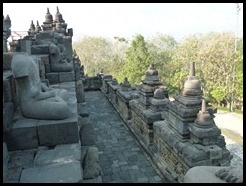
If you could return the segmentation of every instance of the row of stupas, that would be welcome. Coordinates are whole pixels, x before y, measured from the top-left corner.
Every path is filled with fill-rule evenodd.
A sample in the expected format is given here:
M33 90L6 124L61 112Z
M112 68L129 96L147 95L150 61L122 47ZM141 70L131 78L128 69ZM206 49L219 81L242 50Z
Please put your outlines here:
M55 19L53 19L53 17L49 10L49 8L47 8L47 12L45 16L45 22L44 20L43 25L40 26L38 20L35 26L32 19L31 23L30 27L28 31L28 35L29 35L33 36L34 34L39 32L43 30L44 31L56 31L64 34L66 33L67 25L67 24L63 18L62 14L60 12L58 7L57 6L57 11L55 15Z

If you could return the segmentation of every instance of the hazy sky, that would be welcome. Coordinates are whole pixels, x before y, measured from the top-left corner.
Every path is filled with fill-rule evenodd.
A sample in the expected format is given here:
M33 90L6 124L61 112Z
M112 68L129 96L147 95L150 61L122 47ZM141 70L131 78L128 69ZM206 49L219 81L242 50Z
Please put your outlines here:
M117 36L132 39L136 34L140 34L147 38L158 32L165 34L169 34L175 37L175 39L179 40L190 34L201 33L206 33L212 31L220 32L225 31L233 31L236 35L237 27L237 11L235 3L3 3L3 16L9 15L12 22L11 31L26 31L30 28L31 20L33 20L35 25L38 19L40 26L41 26L45 20L45 16L48 7L54 19L56 12L56 6L58 6L59 10L68 26L67 28L73 28L74 35L73 40L74 41L83 36L100 36L110 38ZM243 4L240 2L240 9L238 19L238 36L243 37Z

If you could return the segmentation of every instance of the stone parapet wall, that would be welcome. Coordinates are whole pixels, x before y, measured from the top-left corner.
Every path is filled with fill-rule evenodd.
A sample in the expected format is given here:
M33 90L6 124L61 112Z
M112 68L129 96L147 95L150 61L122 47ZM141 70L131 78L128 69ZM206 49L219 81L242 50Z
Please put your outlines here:
M108 98L109 90L109 82L113 81L112 80L112 76L110 75L105 75L103 76L102 77L102 85L101 90Z
M164 176L171 182L183 182L183 178L185 174L189 169L190 168L185 161L181 158L179 154L172 149L166 142L162 140L161 133L162 132L157 132L157 130L160 131L155 125L157 125L157 123L161 126L162 125L167 125L162 121L155 123L153 128L154 128L154 136L153 143L156 147L157 148L157 152L153 154L154 158L153 158L156 164L161 171Z
M82 80L84 85L84 89L85 91L96 90L101 90L102 84L102 78L100 76L97 76L93 77L86 77L82 78Z
M113 85L112 82L108 82L108 98L109 100L116 109L118 105L118 99L116 93L116 92L119 87L119 85Z
M117 97L117 103L116 107L119 114L127 125L127 122L130 118L131 120L131 114L129 106L129 104L125 102L124 101L121 97L120 98L118 94Z
M148 146L153 143L153 126L152 124L148 124L142 119L133 111L131 111L132 115L132 127L131 129L135 136L138 136L138 139L142 141L142 145L143 144L146 146Z
M142 92L138 92L140 96L130 96L133 92L129 88L124 91L120 88L116 91L108 81L102 80L102 87L101 89L120 115L125 123L128 127L164 176L171 182L184 182L184 177L187 171L193 167L200 166L229 166L232 156L225 146L225 140L217 126L213 122L214 114L217 110L208 106L200 94L199 90L197 95L181 95L176 97L175 100L170 102L168 98L167 90L163 91L158 86L151 89L151 84L145 84L140 87ZM190 81L185 83L195 84L200 81L193 75ZM189 88L185 88L185 94L191 94ZM165 96L162 95L164 91Z

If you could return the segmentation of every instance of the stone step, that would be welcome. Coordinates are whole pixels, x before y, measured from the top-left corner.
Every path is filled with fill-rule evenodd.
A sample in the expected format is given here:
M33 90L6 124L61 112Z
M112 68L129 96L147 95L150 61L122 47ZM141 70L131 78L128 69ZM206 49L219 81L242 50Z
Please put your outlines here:
M57 145L54 149L50 149L43 147L44 148L40 147L39 148L34 159L34 166L39 166L51 164L60 163L67 163L79 161L81 160L81 144L79 143L73 143L75 144L71 144Z
M24 182L58 182L61 180L54 180L58 178L62 177L62 182L69 182L72 178L76 180L71 182L83 181L83 169L81 163L82 158L82 154L81 143L77 143L58 145L52 149L48 147L44 146L40 146L35 149L24 150L10 151L7 153L6 148L3 148L4 161L6 166L4 170L5 171L3 177L5 183L21 183L20 178ZM73 172L71 173L77 176L71 177L72 174L67 174L58 171L59 176L54 179L52 174L44 174L45 170L49 171L49 169L54 169L55 171L60 168L68 168L68 171ZM28 176L27 177L28 171L36 171L36 173L31 175L41 179L39 180L32 180L35 179ZM77 174L78 171L81 174ZM78 166L74 164L80 165ZM38 171L41 170L41 172Z
M37 151L36 155L34 159L34 167L29 167L23 170L20 177L20 183L77 183L83 179L83 173L81 165L81 143L75 143L72 144L57 145L54 149L50 149L44 146L40 146Z
M28 168L23 170L20 179L20 183L76 183L83 179L82 174L80 161L72 161L74 162L65 163L61 163L51 164L34 167Z

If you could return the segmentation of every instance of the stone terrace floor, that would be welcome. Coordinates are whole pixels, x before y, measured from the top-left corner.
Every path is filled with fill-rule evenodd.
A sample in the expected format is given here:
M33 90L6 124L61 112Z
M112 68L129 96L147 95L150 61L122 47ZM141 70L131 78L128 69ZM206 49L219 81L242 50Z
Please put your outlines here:
M103 183L168 183L168 181L159 174L155 166L139 144L137 142L135 138L127 127L125 126L123 121L106 97L101 91L90 91L85 93L86 106L88 110L90 119L94 126L95 134L95 145L98 149L99 156L100 170L101 178Z
M168 183L168 181L159 174L159 171L148 156L127 127L125 126L123 121L106 97L101 91L90 91L85 93L86 104L85 105L89 113L89 117L94 126L95 134L95 145L98 149L100 168L100 176L98 180L99 182L108 183L118 183L122 182L133 183ZM11 168L9 171L10 179L6 182L15 183L20 181L21 169L33 166L33 158L35 153L35 149L30 149L30 150L10 152L10 157L9 168ZM243 165L243 145L236 143L225 136L225 139L227 144L227 148L234 155L230 165L234 166ZM218 127L224 126L225 120L223 120L224 116L217 115L216 118L221 119L222 123L218 120L216 122L220 126ZM83 145L82 152L84 153L87 147Z
M142 182L151 183L168 183L168 181L159 174L159 171L132 134L129 129L125 126L123 121L106 97L101 91L91 91L85 92L86 106L88 110L90 118L94 126L95 134L95 146L98 148L102 182L107 183L113 182L117 183L121 182L136 183ZM227 145L227 149L233 154L233 158L231 161L231 166L236 166L243 165L243 145L236 143L226 136L225 139Z

